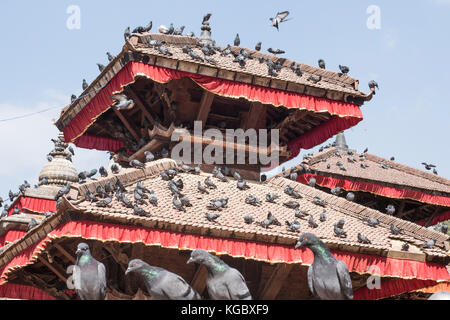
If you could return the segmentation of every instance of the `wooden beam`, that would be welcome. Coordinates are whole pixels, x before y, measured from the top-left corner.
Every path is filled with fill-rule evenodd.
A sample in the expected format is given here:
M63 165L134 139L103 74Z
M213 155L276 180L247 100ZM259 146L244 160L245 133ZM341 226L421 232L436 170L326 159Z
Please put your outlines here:
M197 268L193 278L190 284L192 288L196 290L201 296L204 291L206 286L207 269L203 265L199 265Z
M402 213L397 215L397 218L401 218L407 215L416 211L417 210L432 206L433 206L435 205L431 205L427 204L427 205L420 206L410 210L403 212Z
M34 287L38 288L44 291L51 296L62 299L66 300L70 300L70 296L63 291L57 290L57 289L53 287L49 287L46 282L39 277L39 275L25 271L26 270L21 270L21 278L24 282L28 283Z
M65 250L62 246L57 243L55 243L54 246L57 250L65 256L70 262L74 264L76 263L76 259Z
M437 207L433 214L429 217L424 226L425 227L429 227L431 223L434 218L438 213L441 210L439 209L441 208Z
M133 129L128 121L121 112L114 107L111 108L115 111L114 112L119 118L128 130L132 135L135 139L137 143L140 139L135 130Z
M210 92L205 90L201 99L199 108L196 120L198 121L202 121L203 124L205 124L207 119L210 112L211 106L214 99L214 94Z
M252 102L248 113L247 120L245 124L243 129L246 130L250 128L259 129L257 126L259 122L260 118L261 118L265 115L266 111L266 105L259 102Z
M47 267L61 279L62 281L67 282L67 278L62 275L59 271L46 260L40 256L38 256L38 260L42 263Z
M139 97L133 90L129 89L129 93L130 97L135 103L142 112L143 114L152 125L155 125L155 120L145 107L142 101Z
M399 210L398 208L397 214L398 216L402 214L405 207L406 202L404 198L400 203Z
M277 264L272 274L266 283L262 291L259 295L258 300L274 300L278 294L285 280L288 276L293 267L293 264Z

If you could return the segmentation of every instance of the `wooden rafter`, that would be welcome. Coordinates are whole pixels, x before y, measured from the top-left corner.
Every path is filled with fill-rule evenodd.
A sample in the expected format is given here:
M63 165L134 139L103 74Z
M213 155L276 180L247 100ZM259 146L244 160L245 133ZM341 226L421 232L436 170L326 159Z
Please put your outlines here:
M252 102L248 114L246 122L244 126L244 130L251 128L259 129L257 127L261 119L265 116L266 112L267 105L263 104L259 102Z
M293 267L293 264L278 264L275 268L267 282L259 295L258 299L263 300L274 300L278 294L285 280L288 276Z
M409 214L413 213L418 210L426 208L431 206L435 206L433 205L428 204L426 205L420 206L410 210L402 212L402 213L397 215L398 218L401 218Z
M200 295L204 292L206 285L207 269L203 265L199 265L197 268L192 280L190 284L192 288L196 290Z
M211 109L211 106L214 99L214 94L208 91L204 91L200 103L200 105L196 119L198 121L202 121L203 124L205 124Z
M44 291L48 294L56 298L58 298L66 300L70 300L70 296L64 292L56 289L56 288L50 286L36 274L28 272L24 270L21 270L21 279L25 282L31 285Z
M114 107L111 108L115 111L114 112L122 122L124 125L135 139L137 141L141 140L140 139L136 132L132 127L128 121L122 113Z
M74 264L76 263L76 259L65 250L60 244L56 243L53 246L62 254L72 263Z
M145 107L142 101L136 93L131 89L129 89L129 93L130 97L135 103L142 112L146 119L153 125L155 125L155 121L151 114L149 112Z
M434 212L428 219L425 224L424 227L429 227L431 223L435 216L439 213L440 209L441 208L437 207Z
M67 282L67 278L61 274L61 273L57 268L53 266L46 260L40 256L38 256L38 260L51 270L54 274L55 273L58 278L65 282Z

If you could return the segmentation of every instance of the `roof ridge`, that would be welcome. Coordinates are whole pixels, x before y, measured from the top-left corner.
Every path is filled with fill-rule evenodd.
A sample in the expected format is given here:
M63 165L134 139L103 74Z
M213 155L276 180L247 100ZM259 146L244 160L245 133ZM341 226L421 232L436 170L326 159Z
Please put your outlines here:
M108 177L100 177L94 180L90 180L89 182L82 184L79 183L72 185L72 189L78 190L77 200L80 196L84 197L85 193L89 190L94 193L96 192L96 188L100 185L103 187L109 182L113 184L119 179L124 186L128 186L133 184L142 179L148 178L156 175L162 172L167 170L172 167L178 167L177 163L173 159L165 158L154 161L145 163L145 169L123 168L121 170L118 174L109 174Z
M397 226L401 224L401 228L415 236L415 238L422 237L422 239L438 239L438 242L449 241L450 237L440 232L428 229L411 222L392 216L385 214L381 212L347 200L344 198L335 196L318 189L313 188L307 185L278 176L268 182L268 183L281 188L285 185L284 180L290 184L295 184L294 189L310 197L318 196L333 206L335 210L338 208L340 212L347 214L350 212L355 215L351 215L362 220L364 218L376 218L386 225L393 223Z

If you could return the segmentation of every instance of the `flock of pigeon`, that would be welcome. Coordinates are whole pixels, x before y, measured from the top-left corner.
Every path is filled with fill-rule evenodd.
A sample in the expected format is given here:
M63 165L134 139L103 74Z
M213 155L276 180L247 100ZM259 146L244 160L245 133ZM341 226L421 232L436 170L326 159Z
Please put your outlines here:
M257 58L260 63L266 63L268 70L268 76L277 77L282 69L285 68L279 59L273 60L262 56L256 57L251 53L242 48L237 53L232 49L230 43L224 48L215 45L215 40L212 45L209 44L199 45L203 54L203 57L197 53L190 47L186 45L182 49L192 60L205 62L216 66L217 62L213 57L216 53L223 57L231 55L234 57L233 62L238 63L241 67L245 67L247 60L252 60ZM147 43L164 55L171 56L173 55L163 41L154 40L151 36L146 36ZM164 25L159 25L158 32L162 34L178 36L182 36L186 26L175 28L173 22L168 27ZM124 36L125 42L133 34L141 34L150 32L153 26L152 20L147 26L138 26L131 31L131 27L127 27L124 32ZM280 24L288 21L289 11L278 12L275 17L269 19L274 27L279 31ZM302 77L303 73L299 64L292 62L289 67L298 77ZM316 84L322 81L322 76L310 75L306 80ZM285 54L285 51L280 49L271 47L266 50L273 55ZM349 74L350 68L344 65L339 65L340 76ZM375 88L379 89L377 81L371 80L368 85L375 95ZM235 47L239 47L241 42L239 34L237 32L233 44ZM326 66L324 59L318 59L318 67L325 70ZM82 84L83 92L90 86L84 78ZM212 14L208 13L203 18L203 24L208 22ZM255 51L259 52L262 47L262 42L258 42L255 46ZM81 98L73 94L71 98L71 103L73 103ZM105 68L104 64L96 63L101 73ZM109 62L113 61L116 57L107 52ZM194 32L190 32L186 36L195 38Z

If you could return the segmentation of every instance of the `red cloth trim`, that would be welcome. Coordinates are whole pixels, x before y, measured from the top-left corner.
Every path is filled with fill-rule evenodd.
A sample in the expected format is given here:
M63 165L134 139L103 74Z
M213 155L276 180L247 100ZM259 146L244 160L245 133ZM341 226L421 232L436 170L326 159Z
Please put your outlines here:
M362 113L360 109L357 105L304 95L292 92L259 86L201 75L154 66L147 65L140 62L129 62L112 78L105 88L99 91L95 97L80 111L64 129L65 142L72 142L81 136L94 121L98 117L103 113L108 110L113 103L110 97L115 93L121 92L123 87L133 82L136 76L143 76L148 77L160 83L166 83L172 80L184 77L188 77L207 90L215 94L235 98L244 98L251 101L256 101L277 106L284 106L288 108L295 108L307 110L315 112L326 112L338 116L335 121L334 128L340 128L340 131L350 128L347 126L353 124L357 120L349 121L344 121L344 124L335 124L346 118L357 118L359 122L362 118ZM330 127L327 133L334 132ZM328 138L332 136L331 133Z
M427 293L435 293L441 291L445 291L450 292L450 283L448 282L443 282L445 283L440 283L427 287L417 290L418 292Z
M0 247L2 247L8 243L14 242L14 241L23 237L26 233L26 231L20 230L7 230L0 238Z
M73 142L78 147L88 149L93 149L103 151L108 151L115 152L120 149L124 147L123 142L119 140L106 137L95 136L93 135L84 134Z
M15 256L0 269L0 284L8 280L8 273L14 269L33 263L39 255L53 239L66 237L101 240L101 241L138 242L148 245L156 245L168 248L193 250L199 248L213 251L219 254L227 254L232 256L272 262L312 264L313 260L313 254L309 249L303 248L296 250L291 246L211 237L125 225L119 225L90 221L70 221L57 227L39 242L33 244ZM404 259L399 259L356 253L331 250L336 258L345 262L351 272L367 273L369 266L375 265L379 267L381 276L440 281L450 281L450 275L445 266L435 263Z
M10 216L14 210L17 205L21 210L25 209L31 212L40 213L44 213L48 211L52 211L56 212L56 201L47 199L37 198L31 197L21 196L15 200L8 210L8 216Z
M372 193L392 198L397 198L404 199L404 198L416 200L425 203L450 207L450 197L435 195L417 191L395 187L385 186L362 181L353 181L345 179L321 176L316 174L303 174L298 176L297 181L304 184L308 184L310 178L312 177L316 179L316 184L317 184L323 187L332 188L339 187L348 191L363 191Z
M0 286L0 297L5 298L15 299L36 300L56 300L56 298L48 294L44 291L35 287L25 285L9 283L6 283Z
M450 211L446 211L434 217L430 223L429 227L430 226L432 226L444 221L450 220ZM416 223L423 226L427 221L429 219L424 219L414 222Z
M380 289L369 289L365 287L358 290L354 291L354 300L373 300L392 297L407 292L415 291L415 290L435 285L436 283L435 281L427 280L422 280L412 279L408 280L402 279L393 279L393 280L381 282Z

